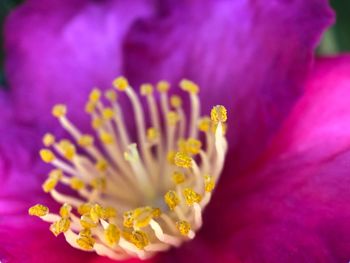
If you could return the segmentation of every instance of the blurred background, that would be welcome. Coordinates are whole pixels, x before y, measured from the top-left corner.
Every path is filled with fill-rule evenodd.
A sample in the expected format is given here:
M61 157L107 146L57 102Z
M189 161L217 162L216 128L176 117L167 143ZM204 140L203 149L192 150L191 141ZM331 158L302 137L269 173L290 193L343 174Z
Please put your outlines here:
M324 35L320 45L317 50L318 54L333 54L346 51L350 51L350 36L349 32L350 24L350 0L332 0L331 3L336 12L337 18L336 24L327 31ZM2 37L3 37L3 24L8 13L14 8L18 5L24 1L22 0L0 0L0 86L6 86L6 80L3 71L3 67L4 53Z

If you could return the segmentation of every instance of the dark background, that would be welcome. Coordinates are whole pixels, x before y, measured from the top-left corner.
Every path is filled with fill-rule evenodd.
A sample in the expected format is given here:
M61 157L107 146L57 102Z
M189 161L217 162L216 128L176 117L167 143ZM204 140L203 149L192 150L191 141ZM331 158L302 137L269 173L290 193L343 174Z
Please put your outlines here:
M337 15L337 19L336 24L332 27L325 33L322 41L318 49L318 54L333 54L346 51L350 51L350 0L332 0L331 4L335 10ZM0 0L0 86L6 87L6 80L3 71L3 62L5 54L3 48L3 23L8 13L19 4L23 2L23 0Z

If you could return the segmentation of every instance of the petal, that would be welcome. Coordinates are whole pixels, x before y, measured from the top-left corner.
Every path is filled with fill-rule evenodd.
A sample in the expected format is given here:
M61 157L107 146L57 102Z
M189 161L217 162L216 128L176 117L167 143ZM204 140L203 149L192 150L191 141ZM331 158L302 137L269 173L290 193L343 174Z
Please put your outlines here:
M10 88L13 89L16 105L17 116L26 120L34 120L51 121L49 111L54 103L66 103L76 109L76 116L82 117L83 106L89 92L95 85L104 89L109 87L112 80L121 73L122 59L121 48L125 34L135 19L149 12L149 5L147 0L139 0L123 1L91 1L75 0L73 4L69 1L36 1L27 2L20 6L8 17L5 27L6 71Z
M266 144L272 133L276 130L295 100L302 91L301 87L311 63L313 50L323 29L329 24L332 17L327 1L320 0L304 1L300 0L288 1L275 1L194 1L162 1L157 15L151 19L145 19L135 25L128 36L126 44L126 72L136 85L146 81L155 82L163 78L176 83L182 78L189 78L202 86L201 95L205 113L209 112L210 107L216 104L222 104L228 106L231 119L229 123L230 129L229 133L231 144L235 149L232 159L237 167L243 166L256 157Z
M210 230L211 240L225 240L226 248L243 262L347 262L350 257L350 111L350 55L338 58L324 59L318 62L307 83L306 93L296 105L261 162L248 173L231 180L232 184L218 191L213 209L214 213L226 212L219 227ZM212 216L207 222L213 226L218 220ZM223 232L219 232L225 224L229 228ZM231 200L223 205L221 200Z

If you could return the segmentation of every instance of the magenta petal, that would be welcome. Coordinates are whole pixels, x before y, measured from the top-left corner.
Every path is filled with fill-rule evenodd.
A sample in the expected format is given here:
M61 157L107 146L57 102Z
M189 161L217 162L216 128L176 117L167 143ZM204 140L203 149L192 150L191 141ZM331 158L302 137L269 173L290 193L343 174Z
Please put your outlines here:
M212 239L224 241L230 251L243 262L348 262L350 255L350 115L350 55L339 58L325 59L318 62L307 84L306 93L296 105L283 127L274 140L271 148L266 154L259 165L251 172L230 181L232 184L222 191L218 190L215 203L213 207L214 215L220 213L214 209L220 207L222 211L226 211L226 215L222 217L222 224L215 228L218 219L213 216L207 221L211 227ZM228 229L219 235L223 225L227 225ZM222 200L229 200L223 205Z
M201 95L204 107L204 113L208 113L209 108L214 104L223 104L229 108L230 118L230 145L235 147L234 160L237 167L246 164L257 156L288 111L302 90L302 85L311 63L313 50L323 30L330 23L332 15L327 1L319 0L305 1L301 0L286 1L161 1L157 17L143 21L135 25L128 37L126 48L126 68L128 77L136 84L147 81L155 82L162 78L171 80L175 84L182 78L190 78L202 86Z
M5 27L6 67L7 76L10 87L13 91L16 102L17 116L27 120L51 120L49 112L54 103L67 103L75 112L72 117L76 117L83 112L83 106L89 92L95 85L104 89L110 86L112 79L121 74L122 60L121 48L124 36L135 19L149 12L149 0L131 0L126 2L122 0L112 1L30 1L25 3L18 8L8 17Z

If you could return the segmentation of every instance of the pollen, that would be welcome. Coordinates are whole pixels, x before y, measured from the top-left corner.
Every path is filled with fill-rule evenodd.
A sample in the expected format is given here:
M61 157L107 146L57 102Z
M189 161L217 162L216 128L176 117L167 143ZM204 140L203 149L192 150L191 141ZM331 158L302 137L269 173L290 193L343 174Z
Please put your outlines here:
M214 106L208 116L202 116L198 94L200 88L196 83L185 79L180 82L178 92L169 90L172 88L169 82L162 80L155 85L146 83L137 88L131 87L126 77L118 77L112 83L113 88L103 91L95 87L90 93L85 104L85 113L91 120L91 128L83 130L70 120L67 107L63 103L53 106L52 113L65 131L57 134L45 133L42 140L44 147L39 153L42 160L52 168L42 186L43 191L51 196L60 205L55 209L39 204L32 206L28 211L29 215L36 216L48 223L48 227L54 236L62 236L74 248L91 252L119 261L135 258L148 259L156 254L193 239L203 224L202 213L212 197L215 186L219 179L224 163L227 150L227 141L225 137L227 111L223 105ZM118 98L118 92L124 92L123 96L129 100L131 108L124 108ZM183 96L189 97L189 108L183 108Z

